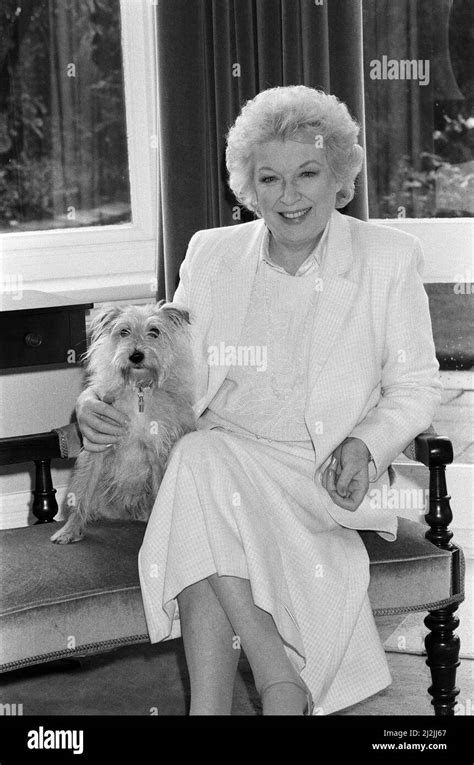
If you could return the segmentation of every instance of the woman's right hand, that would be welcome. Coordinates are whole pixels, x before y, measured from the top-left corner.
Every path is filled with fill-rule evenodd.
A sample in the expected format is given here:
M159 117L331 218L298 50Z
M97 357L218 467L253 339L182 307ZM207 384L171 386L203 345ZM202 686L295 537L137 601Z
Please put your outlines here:
M76 405L77 422L83 437L83 444L85 451L98 452L104 451L127 433L129 421L128 417L113 406L101 400L91 388L87 388L79 396Z

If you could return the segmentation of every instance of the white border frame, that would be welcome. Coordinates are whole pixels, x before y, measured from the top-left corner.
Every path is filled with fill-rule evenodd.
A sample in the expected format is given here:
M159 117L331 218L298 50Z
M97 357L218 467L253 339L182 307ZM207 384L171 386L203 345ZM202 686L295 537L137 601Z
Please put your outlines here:
M19 278L24 288L82 296L86 292L88 299L96 301L152 297L156 288L157 259L156 254L157 169L158 153L156 148L157 113L154 30L154 3L146 0L120 0L123 62L132 212L132 223L97 227L58 229L44 231L0 233L0 263L2 285L17 284Z

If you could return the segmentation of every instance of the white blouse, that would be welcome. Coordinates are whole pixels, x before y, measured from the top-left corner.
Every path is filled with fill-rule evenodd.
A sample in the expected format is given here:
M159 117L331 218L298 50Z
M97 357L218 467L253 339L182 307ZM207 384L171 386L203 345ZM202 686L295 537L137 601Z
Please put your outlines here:
M321 287L320 269L326 250L329 223L319 243L293 276L270 260L268 253L269 234L267 230L262 242L259 262L249 306L238 346L234 349L227 349L228 355L226 362L229 368L226 378L200 419L199 427L220 426L237 432L242 431L271 441L302 442L311 449L312 443L304 418L308 375L309 341L312 332L314 311Z

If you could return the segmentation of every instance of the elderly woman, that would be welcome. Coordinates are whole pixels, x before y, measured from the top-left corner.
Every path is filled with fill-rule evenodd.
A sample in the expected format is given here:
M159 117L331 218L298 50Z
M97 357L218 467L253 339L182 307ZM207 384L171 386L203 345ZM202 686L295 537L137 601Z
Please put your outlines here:
M171 635L178 608L191 687L191 714L229 714L240 647L248 658L265 715L328 714L353 704L387 686L391 680L367 596L370 563L358 529L372 529L391 541L396 536L397 517L380 502L389 464L419 432L430 425L441 394L427 302L419 272L422 258L419 243L413 236L344 216L335 210L351 201L363 153L357 142L358 127L338 98L303 86L267 89L245 105L228 135L227 158L230 185L237 198L259 217L252 223L197 232L191 240L173 301L191 311L195 362L197 431L183 437L174 448L147 527L139 558L141 585L151 642L161 641ZM78 417L87 448L100 450L121 436L122 415L88 391L79 399Z

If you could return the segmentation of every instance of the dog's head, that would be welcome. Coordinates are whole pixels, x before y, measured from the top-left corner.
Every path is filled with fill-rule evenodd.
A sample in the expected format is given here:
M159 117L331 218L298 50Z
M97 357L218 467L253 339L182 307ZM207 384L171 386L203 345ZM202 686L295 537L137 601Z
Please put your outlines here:
M91 325L91 344L87 355L91 372L100 376L102 372L109 375L120 376L122 382L134 384L148 382L163 384L173 367L179 367L183 362L189 348L189 330L190 321L189 312L173 304L166 304L162 302L158 304L148 304L141 306L125 306L105 305L94 318Z

